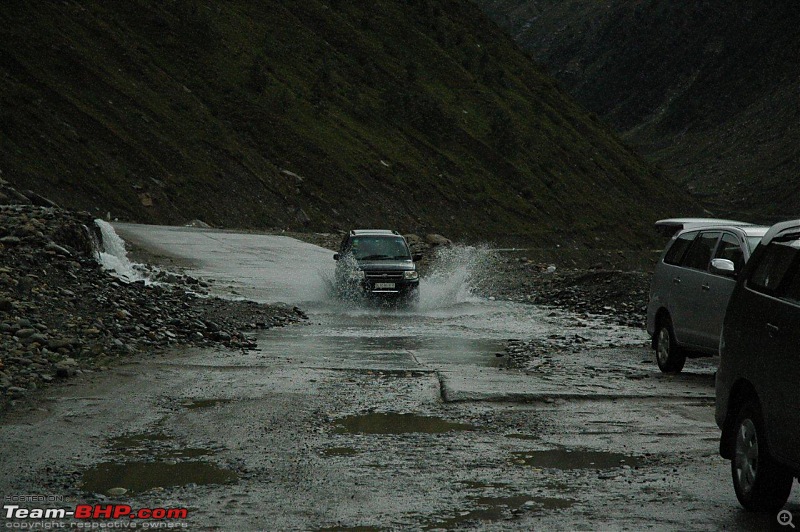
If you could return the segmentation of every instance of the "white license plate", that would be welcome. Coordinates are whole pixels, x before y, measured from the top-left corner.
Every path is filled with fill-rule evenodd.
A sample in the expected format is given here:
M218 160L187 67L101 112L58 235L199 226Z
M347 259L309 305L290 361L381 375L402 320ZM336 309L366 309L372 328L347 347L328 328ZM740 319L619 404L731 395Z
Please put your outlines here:
M375 283L374 286L375 289L394 289L395 287L395 283Z

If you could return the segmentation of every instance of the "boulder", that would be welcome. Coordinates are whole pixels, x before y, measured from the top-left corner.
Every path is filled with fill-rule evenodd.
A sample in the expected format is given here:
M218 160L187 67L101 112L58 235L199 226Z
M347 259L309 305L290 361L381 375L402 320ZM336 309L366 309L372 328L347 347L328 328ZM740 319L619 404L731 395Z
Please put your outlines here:
M425 242L432 246L447 246L452 245L452 241L449 239L439 234L429 234L425 236Z

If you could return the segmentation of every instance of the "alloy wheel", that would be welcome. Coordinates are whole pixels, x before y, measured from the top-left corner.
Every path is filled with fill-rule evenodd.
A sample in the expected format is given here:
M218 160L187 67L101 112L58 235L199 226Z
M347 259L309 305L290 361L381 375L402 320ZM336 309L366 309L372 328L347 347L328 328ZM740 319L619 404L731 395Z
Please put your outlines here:
M735 473L737 477L738 483L743 493L748 494L752 491L758 472L758 437L755 425L751 419L747 418L742 420L736 437L735 456Z

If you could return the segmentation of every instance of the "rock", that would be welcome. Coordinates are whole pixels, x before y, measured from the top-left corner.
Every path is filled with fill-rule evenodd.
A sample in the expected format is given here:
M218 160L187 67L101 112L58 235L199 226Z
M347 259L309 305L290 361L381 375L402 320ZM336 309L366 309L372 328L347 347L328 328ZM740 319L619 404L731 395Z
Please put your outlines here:
M28 336L29 337L23 338L22 343L26 345L30 344L37 343L41 345L44 345L48 343L48 339L46 335L39 333Z
M56 376L59 378L68 378L76 375L77 371L77 368L72 366L66 365L59 363L55 365Z
M52 339L47 343L47 347L52 350L58 350L63 348L67 348L78 343L76 339L67 339L61 338L59 339Z
M14 335L19 338L26 338L31 336L35 334L36 330L32 328L23 328L18 330L17 330Z
M308 225L311 221L311 219L303 209L301 209L297 212L296 217L297 221L304 225Z
M26 190L21 193L31 202L31 204L42 207L58 208L57 204L49 199L42 196L30 190Z
M58 245L53 242L49 242L45 247L45 250L53 252L59 255L67 257L72 257L73 253L63 247Z
M199 219L194 219L184 225L187 227L204 228L211 228L212 226Z
M14 246L19 245L22 241L19 237L15 236L4 236L6 237L0 238L0 243L1 243L6 246Z
M108 490L107 493L110 496L120 496L124 495L128 493L128 489L121 487L116 487Z
M140 193L139 196L140 201L142 206L147 207L151 207L154 205L154 201L151 195L147 193Z
M280 171L282 174L287 176L293 178L298 184L303 182L304 178L297 174L288 170L284 169Z
M439 234L429 234L425 236L425 242L432 246L447 246L452 245L452 241L443 236Z

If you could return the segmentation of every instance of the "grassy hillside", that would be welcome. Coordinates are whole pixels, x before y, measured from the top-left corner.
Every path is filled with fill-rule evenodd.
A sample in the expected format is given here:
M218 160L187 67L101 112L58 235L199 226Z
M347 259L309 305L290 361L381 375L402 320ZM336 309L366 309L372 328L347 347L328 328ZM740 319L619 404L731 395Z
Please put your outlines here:
M590 109L611 122L627 141L639 147L648 158L660 164L669 176L688 185L708 206L720 212L769 220L796 215L800 208L800 111L798 87L800 76L800 5L796 2L731 2L719 1L662 2L655 0L597 2L593 0L475 0L543 64L547 66L569 92Z
M328 230L358 226L396 227L405 231L439 231L452 236L541 243L566 241L639 245L649 240L652 219L665 214L689 214L695 210L595 118L573 102L471 3L452 0L389 0L365 3L340 0L225 2L131 0L127 2L26 2L11 0L0 5L0 168L3 177L20 187L33 189L63 204L134 221L183 223L195 217L219 226Z

